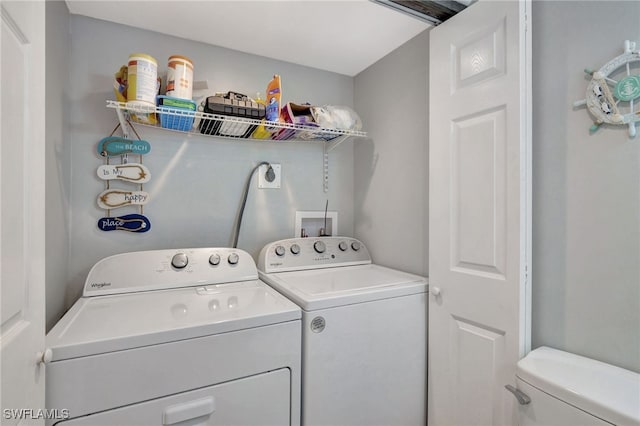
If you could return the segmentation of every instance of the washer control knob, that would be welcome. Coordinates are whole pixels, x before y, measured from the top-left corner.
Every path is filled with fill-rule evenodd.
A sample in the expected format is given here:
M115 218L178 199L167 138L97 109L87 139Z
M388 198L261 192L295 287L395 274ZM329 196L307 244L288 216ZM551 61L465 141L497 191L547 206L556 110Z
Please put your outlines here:
M182 253L177 253L172 257L171 264L174 268L181 269L186 267L188 263L188 258L186 254Z
M214 266L220 265L219 264L221 260L220 255L216 253L217 254L212 254L209 258L209 263Z
M291 253L296 255L300 253L300 246L297 244L293 244L290 248Z
M275 252L277 256L281 257L285 255L286 251L284 247L280 245L275 248Z
M321 253L325 252L326 248L325 243L321 241L316 241L314 244L314 248L317 253Z
M354 251L359 251L361 247L361 244L359 242L355 241L353 242L352 242L351 246Z
M346 251L348 248L347 242L341 241L338 246L341 251Z
M229 264L234 265L238 263L239 259L239 255L236 253L231 253L228 257L228 262Z

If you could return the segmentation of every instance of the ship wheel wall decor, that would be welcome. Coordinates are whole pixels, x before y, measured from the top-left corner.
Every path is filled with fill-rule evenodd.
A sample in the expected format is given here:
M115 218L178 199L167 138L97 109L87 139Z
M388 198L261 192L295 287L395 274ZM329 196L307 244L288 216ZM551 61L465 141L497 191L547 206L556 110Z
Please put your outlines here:
M636 50L636 43L628 40L624 42L624 53L614 58L602 66L599 70L585 69L585 73L592 77L587 87L585 99L575 102L573 106L577 107L585 105L594 118L594 123L589 130L592 134L603 124L620 125L627 125L630 138L636 137L636 122L640 121L640 50Z

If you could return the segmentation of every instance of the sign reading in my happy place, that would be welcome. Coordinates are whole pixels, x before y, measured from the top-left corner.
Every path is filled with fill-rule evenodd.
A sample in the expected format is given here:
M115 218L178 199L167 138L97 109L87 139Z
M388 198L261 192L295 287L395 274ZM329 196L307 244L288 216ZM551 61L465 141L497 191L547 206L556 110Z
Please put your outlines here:
M107 217L100 218L97 223L97 227L103 231L123 231L137 233L147 233L151 228L150 220L143 214L143 207L150 199L149 194L143 190L143 185L151 180L151 174L148 168L142 164L143 155L149 154L151 147L148 141L141 140L137 132L129 122L130 129L136 134L138 140L131 140L125 137L110 135L100 140L97 145L97 153L103 158L105 163L97 168L96 174L105 184L106 189L97 196L97 203L100 208L107 210ZM136 207L139 211L135 214L123 214L116 216L111 216L111 210L127 206ZM126 182L125 187L111 188L111 180ZM128 161L131 154L138 156L137 162ZM117 162L110 159L120 157L119 164L112 164ZM126 186L131 184L136 184L130 190ZM119 126L126 125L121 121Z

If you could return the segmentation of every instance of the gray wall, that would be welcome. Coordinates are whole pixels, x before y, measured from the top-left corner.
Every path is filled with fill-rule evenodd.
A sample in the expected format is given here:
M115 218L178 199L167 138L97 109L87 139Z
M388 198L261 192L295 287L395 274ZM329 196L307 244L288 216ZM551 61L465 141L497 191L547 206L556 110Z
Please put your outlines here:
M548 345L640 372L640 135L634 140L629 139L626 128L602 128L591 136L588 130L592 123L586 109L572 109L572 102L584 98L588 80L582 70L588 67L596 69L622 52L623 41L627 39L640 42L640 2L564 2L536 1L533 5L533 155L533 346Z
M47 112L45 120L46 134L45 152L46 158L46 279L46 330L50 329L56 322L64 303L69 257L69 207L70 173L71 167L68 142L68 102L70 47L69 24L69 14L65 3L61 1L46 1L46 88L45 99Z
M377 62L355 77L355 90L356 108L366 126L370 140L355 142L354 182L355 236L367 245L376 263L424 275L428 274L428 89L429 32L425 31Z
M57 296L48 301L49 316L59 315L78 298L90 267L101 258L121 252L164 248L229 246L232 228L245 180L253 166L263 160L282 163L282 188L278 190L257 190L257 181L251 187L238 246L255 256L266 242L293 236L295 210L323 210L327 199L331 210L338 211L339 234L353 234L353 146L351 142L344 143L330 153L330 191L325 195L322 184L323 152L321 143L231 141L196 135L188 135L137 126L140 136L151 143L153 149L143 160L152 173L151 181L144 188L152 198L143 211L152 223L152 231L142 234L100 231L95 224L106 212L97 207L96 198L106 185L96 177L96 170L104 161L96 152L97 141L109 134L117 123L115 111L105 108L105 100L114 98L112 90L113 73L135 52L149 53L158 60L160 70L166 70L166 59L173 54L182 54L194 60L195 80L208 80L212 91L234 90L253 96L258 91L263 94L267 83L275 73L282 75L284 100L299 103L353 105L353 79L349 77L93 19L71 15L70 108L70 137L64 141L72 156L70 195L70 259L67 280L48 282L48 293L64 294L64 305ZM134 213L134 209L119 209L112 214Z
M291 235L295 209L322 209L328 196L331 208L340 211L340 234L354 234L368 245L376 262L427 275L428 163L427 129L428 33L423 33L360 74L355 79L76 16L71 19L70 103L57 103L51 91L57 76L64 80L64 61L56 62L58 71L47 81L47 129L53 143L48 143L48 159L57 158L56 174L48 174L48 213L55 212L47 224L47 274L47 317L49 322L76 299L89 267L103 256L126 251L163 247L228 245L242 184L251 166L262 159L283 163L283 189L258 192L253 185L239 245L255 254L264 242ZM629 140L623 128L604 128L589 136L590 118L585 110L571 108L573 100L583 99L587 82L581 69L600 66L621 52L623 39L639 40L640 3L634 2L535 2L533 6L534 68L534 176L533 345L550 345L640 372L640 139ZM153 152L144 160L152 172L152 182L145 187L154 198L144 211L152 221L153 231L143 235L98 232L95 222L103 213L94 202L103 185L94 175L102 160L94 153L97 141L108 134L116 123L114 113L104 107L104 99L111 99L111 76L133 50L151 53L162 63L170 54L181 53L194 58L197 80L210 79L214 90L264 91L267 79L276 72L283 76L285 98L291 101L352 104L355 90L355 105L371 138L344 144L331 153L331 191L325 196L321 189L322 146L316 145L231 142L196 136L188 137L140 127L143 138L152 142ZM70 104L71 136L64 139L64 117L54 117L51 108L64 110ZM57 222L65 224L65 208L71 194L69 238ZM66 151L73 154L73 168L69 167ZM69 255L68 283L63 270ZM65 184L70 169L73 174L72 184ZM71 253L65 252L70 237Z

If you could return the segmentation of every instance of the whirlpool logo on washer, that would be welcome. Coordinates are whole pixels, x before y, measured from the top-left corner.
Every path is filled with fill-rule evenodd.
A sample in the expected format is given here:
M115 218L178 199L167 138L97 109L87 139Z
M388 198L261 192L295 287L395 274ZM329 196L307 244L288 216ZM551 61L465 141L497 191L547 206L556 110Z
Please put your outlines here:
M107 287L112 285L112 283L110 282L101 282L99 283L91 283L90 286L91 288L96 289L102 289L103 287Z

